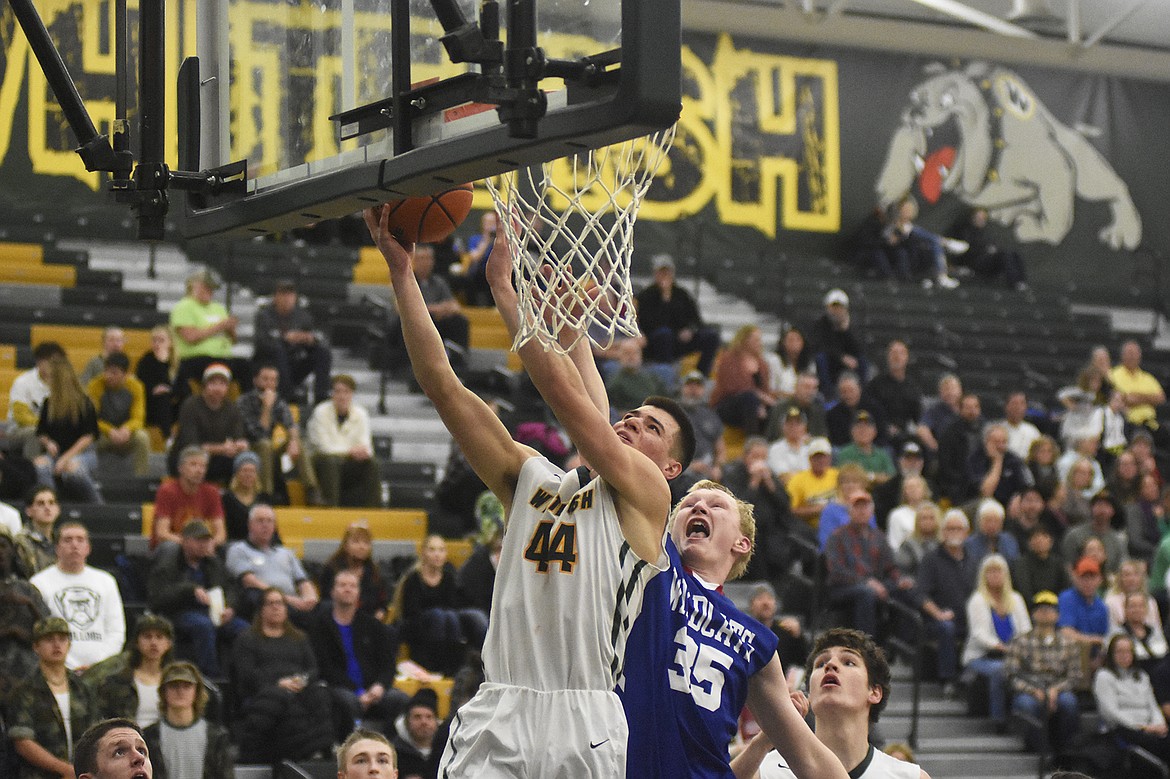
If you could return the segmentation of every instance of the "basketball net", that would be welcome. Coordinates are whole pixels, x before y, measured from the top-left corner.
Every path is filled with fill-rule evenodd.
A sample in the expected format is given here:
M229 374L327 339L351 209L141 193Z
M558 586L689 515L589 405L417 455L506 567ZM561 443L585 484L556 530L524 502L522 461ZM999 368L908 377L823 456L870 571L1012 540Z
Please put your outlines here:
M496 180L486 180L512 253L520 324L513 346L514 351L534 337L544 348L566 353L583 338L605 350L620 336L637 338L639 332L630 280L633 231L640 205L658 169L668 155L675 133L674 126L647 136L503 174Z

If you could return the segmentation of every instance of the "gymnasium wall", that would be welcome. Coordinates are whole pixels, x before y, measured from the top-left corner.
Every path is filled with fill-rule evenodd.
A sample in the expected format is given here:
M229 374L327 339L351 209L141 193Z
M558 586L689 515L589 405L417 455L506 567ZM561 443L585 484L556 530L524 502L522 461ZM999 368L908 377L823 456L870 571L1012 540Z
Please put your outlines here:
M908 189L921 201L923 225L942 230L973 204L989 205L1003 240L1019 243L1034 276L1091 281L1092 294L1124 299L1135 289L1147 297L1158 297L1170 232L1166 194L1170 192L1170 85L1023 66L1013 68L976 60L941 62L911 56L687 33L684 43L684 110L669 170L660 176L642 211L636 263L658 249L699 256L700 262L786 254L840 254L845 240L877 201L888 201ZM101 191L98 175L86 173L72 150L74 141L5 3L0 17L0 225L41 213L92 214L91 224L126 212ZM318 92L299 87L298 100L316 100L308 126L293 133L280 109L298 87L293 80L240 79L232 96L235 126L253 161L280 143L310 158L333 153L329 77ZM46 0L38 4L96 121L105 129L113 115L113 60L110 49L113 3L96 0ZM195 51L195 0L168 2L168 77L172 84L181 54ZM333 62L325 55L306 72L329 73ZM443 67L434 63L418 76L443 75ZM169 125L174 128L174 92L168 99ZM545 41L554 54L572 42ZM254 70L255 63L238 62L241 72ZM167 157L177 157L172 133ZM477 205L487 207L486 193L478 194Z

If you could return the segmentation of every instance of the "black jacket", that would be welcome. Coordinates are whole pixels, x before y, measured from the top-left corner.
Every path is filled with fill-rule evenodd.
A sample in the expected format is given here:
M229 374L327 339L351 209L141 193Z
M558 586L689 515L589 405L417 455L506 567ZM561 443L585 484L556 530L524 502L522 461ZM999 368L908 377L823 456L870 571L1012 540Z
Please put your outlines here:
M354 651L363 676L363 687L368 688L375 683L381 683L387 690L393 686L396 670L396 653L391 645L385 626L370 615L359 610L352 621ZM355 690L355 685L348 675L345 654L339 629L332 617L332 610L322 604L313 616L313 624L308 632L317 661L320 677L330 685Z
M165 616L172 616L184 611L195 610L206 611L207 607L199 603L195 597L196 583L188 577L188 568L181 548L160 550L149 575L147 590L150 609ZM226 604L235 608L237 591L236 580L228 574L222 561L214 555L201 561L200 567L205 580L204 589L223 587Z

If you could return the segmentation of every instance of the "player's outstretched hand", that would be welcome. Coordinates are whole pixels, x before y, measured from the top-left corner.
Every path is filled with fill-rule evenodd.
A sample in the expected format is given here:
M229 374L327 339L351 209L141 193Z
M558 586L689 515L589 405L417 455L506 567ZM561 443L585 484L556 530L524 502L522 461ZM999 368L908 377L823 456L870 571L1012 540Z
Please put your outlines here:
M403 244L393 236L388 225L389 211L383 204L365 209L363 216L372 239L386 260L391 273L400 272L410 272L412 268L411 255L414 248L414 243Z

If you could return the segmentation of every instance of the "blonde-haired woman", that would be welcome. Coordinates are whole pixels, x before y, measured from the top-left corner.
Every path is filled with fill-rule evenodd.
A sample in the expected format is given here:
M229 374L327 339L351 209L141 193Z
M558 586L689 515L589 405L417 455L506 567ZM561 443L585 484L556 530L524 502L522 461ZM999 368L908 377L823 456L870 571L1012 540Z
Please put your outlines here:
M165 439L170 437L175 416L173 386L178 364L170 328L164 325L158 325L151 329L151 348L140 357L135 368L136 375L146 389L146 424L157 428Z
M97 465L95 443L99 434L96 409L82 388L70 363L63 355L51 359L48 385L51 392L42 406L36 432L42 451L34 460L38 484L53 488L55 478L60 478L65 491L78 501L89 503L103 503L102 498L94 477Z
M754 325L745 325L739 328L716 362L714 385L708 402L726 425L742 429L748 436L759 433L777 396L770 391L771 382L769 369L764 358L761 328Z
M916 521L918 506L932 498L930 489L925 479L920 476L909 476L903 480L900 505L890 511L885 523L886 527L887 540L892 550L896 551L907 538L913 533Z
M916 577L918 568L925 556L938 546L941 540L940 508L932 502L926 500L918 504L915 513L913 530L898 547L894 554L895 564L907 575Z
M1109 589L1103 599L1108 609L1111 630L1115 630L1125 623L1125 604L1127 596L1131 594L1140 594L1145 596L1147 601L1147 614L1146 623L1151 627L1161 629L1162 621L1157 601L1147 590L1147 567L1145 561L1131 558L1121 563Z
M1008 563L1002 555L990 554L982 561L977 575L975 591L967 602L968 635L962 658L966 676L987 678L989 686L989 714L998 726L1005 725L1007 714L1007 682L1004 673L1004 658L1008 645L1013 638L1031 630L1029 610L1021 595L1013 589Z

